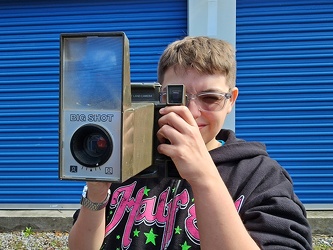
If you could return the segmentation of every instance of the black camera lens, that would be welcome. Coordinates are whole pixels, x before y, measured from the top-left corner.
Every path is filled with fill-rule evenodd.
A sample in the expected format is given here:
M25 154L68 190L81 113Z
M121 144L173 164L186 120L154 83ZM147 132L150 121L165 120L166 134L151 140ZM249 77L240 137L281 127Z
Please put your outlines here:
M85 153L86 151L88 155L92 157L99 157L103 155L106 152L107 148L107 143L106 139L103 135L95 133L94 133L85 138L84 147Z
M113 148L112 140L109 134L105 129L100 126L93 124L88 124L79 128L73 135L71 140L70 145L71 152L75 160L82 165L86 167L98 167L104 164L111 156Z

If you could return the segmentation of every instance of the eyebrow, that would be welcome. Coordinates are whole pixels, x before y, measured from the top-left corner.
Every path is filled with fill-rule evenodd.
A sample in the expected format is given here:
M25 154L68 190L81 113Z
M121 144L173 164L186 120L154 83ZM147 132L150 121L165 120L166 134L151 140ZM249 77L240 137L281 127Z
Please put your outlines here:
M207 89L196 93L206 93L210 92L219 93L229 93L230 91L231 90L225 91L224 91L220 89L214 88L209 88L211 89ZM165 87L164 88L159 91L161 92L166 92Z
M228 91L224 91L220 89L216 89L212 88L213 89L207 89L203 91L199 92L202 93L212 92L217 93L228 93Z

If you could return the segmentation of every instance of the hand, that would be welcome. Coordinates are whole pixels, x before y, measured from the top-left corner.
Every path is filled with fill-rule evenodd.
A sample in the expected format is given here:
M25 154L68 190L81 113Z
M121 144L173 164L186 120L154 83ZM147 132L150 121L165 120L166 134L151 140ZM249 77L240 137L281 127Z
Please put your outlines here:
M157 133L157 137L161 144L159 145L157 149L159 153L169 156L174 162L181 177L189 181L189 182L202 179L209 167L216 168L207 149L196 122L189 109L185 106L168 106L161 109L159 113L163 116L158 121L160 128ZM171 144L165 144L167 139Z
M108 191L109 187L110 189L111 183L105 182L87 182L88 190L87 196L89 200L96 203L100 203L104 201L107 196Z

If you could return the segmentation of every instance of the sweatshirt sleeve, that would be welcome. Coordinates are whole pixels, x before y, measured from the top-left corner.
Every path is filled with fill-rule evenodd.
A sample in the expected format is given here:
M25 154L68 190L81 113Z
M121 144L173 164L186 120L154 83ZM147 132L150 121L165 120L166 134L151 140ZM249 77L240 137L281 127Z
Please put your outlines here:
M252 192L244 203L240 213L243 222L249 233L257 243L261 249L277 250L292 249L312 249L312 240L311 229L306 216L306 212L304 207L294 192L291 178L285 170L277 164L273 164L272 168L268 172L266 168L256 171L252 174L257 177L252 178L250 182L246 185Z

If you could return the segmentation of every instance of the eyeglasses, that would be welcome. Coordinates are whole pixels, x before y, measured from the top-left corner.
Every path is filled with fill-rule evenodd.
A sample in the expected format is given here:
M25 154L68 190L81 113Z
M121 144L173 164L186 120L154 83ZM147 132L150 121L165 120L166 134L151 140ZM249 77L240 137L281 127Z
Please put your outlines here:
M199 110L212 111L218 111L222 110L225 105L226 101L232 97L231 93L226 93L206 92L200 92L202 93L194 94L187 94L185 95L186 99L186 105L187 107L192 99L196 104L198 106ZM165 92L160 92L160 103L161 103L165 104L166 102L167 93Z

